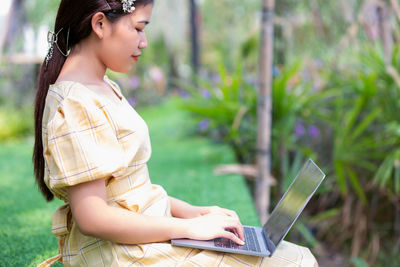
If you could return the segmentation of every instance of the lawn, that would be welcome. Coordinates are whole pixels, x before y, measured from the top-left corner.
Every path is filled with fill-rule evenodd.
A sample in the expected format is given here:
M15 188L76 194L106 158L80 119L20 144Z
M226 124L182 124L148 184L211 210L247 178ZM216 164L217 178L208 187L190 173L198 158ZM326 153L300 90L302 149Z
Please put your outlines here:
M152 182L163 186L170 195L197 205L218 205L236 210L244 224L260 225L250 195L242 178L236 175L214 176L213 169L217 164L233 162L233 155L226 146L213 144L206 139L188 136L190 118L177 108L176 100L170 100L156 107L142 109L138 111L148 124L152 142L152 157L149 163L149 171ZM62 204L59 200L47 204L37 190L33 179L31 158L32 146L32 139L0 144L0 266L35 266L43 260L57 254L57 242L51 231L51 214Z

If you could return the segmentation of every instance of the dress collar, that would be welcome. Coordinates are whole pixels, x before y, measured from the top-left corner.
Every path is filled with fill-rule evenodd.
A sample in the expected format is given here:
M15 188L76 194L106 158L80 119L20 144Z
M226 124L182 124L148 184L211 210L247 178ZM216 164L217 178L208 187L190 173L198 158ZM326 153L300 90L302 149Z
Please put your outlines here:
M104 81L108 84L109 84L112 89L116 95L117 95L120 100L124 99L123 98L123 95L122 95L120 87L113 81L109 79L107 75L104 76Z

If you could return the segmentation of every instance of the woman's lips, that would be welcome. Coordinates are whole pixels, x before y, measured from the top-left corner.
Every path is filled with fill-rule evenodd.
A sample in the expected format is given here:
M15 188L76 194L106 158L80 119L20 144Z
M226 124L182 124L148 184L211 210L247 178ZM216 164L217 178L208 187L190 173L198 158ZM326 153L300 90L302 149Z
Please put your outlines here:
M140 56L140 55L135 56L133 55L132 54L132 58L137 62Z

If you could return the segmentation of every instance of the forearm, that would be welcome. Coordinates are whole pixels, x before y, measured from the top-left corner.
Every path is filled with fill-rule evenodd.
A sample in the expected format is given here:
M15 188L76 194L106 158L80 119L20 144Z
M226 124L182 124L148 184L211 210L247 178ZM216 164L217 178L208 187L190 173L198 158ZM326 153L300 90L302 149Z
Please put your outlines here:
M177 199L173 197L169 197L170 199L171 209L171 213L173 217L182 218L192 218L197 217L202 215L202 207L194 206L184 201Z
M170 198L172 214L177 217L158 216L148 216L140 214L117 207L109 206L107 203L105 184L104 180L95 180L95 181L79 184L68 188L68 195L73 217L79 229L83 234L118 243L131 244L135 244L157 242L165 241L176 238L190 238L194 239L207 240L219 237L229 238L233 241L239 244L244 243L235 235L225 229L234 229L234 232L239 233L239 237L243 240L243 229L237 216L231 216L217 207L206 208L193 206L185 202L174 198ZM205 211L209 211L205 213L201 214Z
M100 199L92 198L94 199L85 199L86 203L75 208L72 213L82 217L82 213L85 213L84 220L78 221L78 226L84 234L107 240L114 242L128 244L136 244L166 241L175 238L182 238L186 237L187 227L187 221L178 218L164 217L156 217L139 214L121 208L109 206ZM89 206L93 207L89 210L86 208Z

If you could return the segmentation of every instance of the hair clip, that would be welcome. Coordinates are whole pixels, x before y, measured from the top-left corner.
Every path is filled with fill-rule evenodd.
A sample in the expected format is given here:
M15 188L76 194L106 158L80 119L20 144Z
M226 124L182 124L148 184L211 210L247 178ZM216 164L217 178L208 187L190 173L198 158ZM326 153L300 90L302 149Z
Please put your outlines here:
M53 56L54 50L54 44L55 44L57 48L62 55L66 57L70 54L70 49L68 49L69 44L69 40L70 28L68 28L67 35L66 44L66 48L67 50L65 54L61 49L58 44L58 35L63 29L62 27L57 33L50 31L48 33L47 37L47 41L49 45L49 50L47 54L45 59L46 69L47 71L47 67L49 62Z
M105 0L105 1L107 5L110 10L112 9L107 0Z

